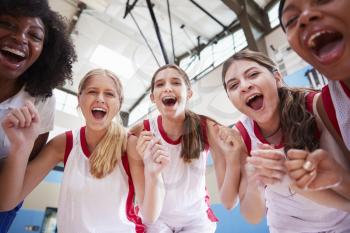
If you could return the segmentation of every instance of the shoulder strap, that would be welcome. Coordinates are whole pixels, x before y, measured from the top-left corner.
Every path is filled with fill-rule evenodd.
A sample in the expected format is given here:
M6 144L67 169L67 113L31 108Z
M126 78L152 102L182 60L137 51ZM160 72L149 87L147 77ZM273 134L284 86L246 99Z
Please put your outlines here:
M321 119L325 126L333 137L341 149L343 153L348 155L348 158L350 158L350 152L347 148L340 135L334 126L329 118L327 113L324 107L324 99L322 98L318 98L316 105L316 108L318 112Z
M67 161L73 146L73 136L72 131L67 131L65 132L66 138L66 144L64 158L64 165L65 165Z
M248 154L249 156L252 148L251 142L251 139L246 129L241 121L238 121L235 125L236 129L237 128L241 135L245 144L247 149Z

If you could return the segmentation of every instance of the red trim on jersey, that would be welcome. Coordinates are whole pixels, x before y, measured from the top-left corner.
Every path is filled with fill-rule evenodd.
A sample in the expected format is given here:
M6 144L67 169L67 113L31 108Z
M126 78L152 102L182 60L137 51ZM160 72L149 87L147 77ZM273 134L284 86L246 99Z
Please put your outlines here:
M208 219L213 222L218 222L219 220L215 215L211 208L210 207L210 198L209 194L207 190L207 188L205 188L206 193L205 197L205 201L208 207L207 212L206 210L208 218Z
M143 122L144 128L145 130L150 131L150 123L148 119L145 119Z
M348 97L349 99L350 97L350 90L343 81L339 81L341 85L341 86Z
M313 107L314 98L317 93L318 92L308 92L305 97L305 106L307 111L314 115L315 115ZM317 126L316 130L315 135L318 140L320 139L321 135L320 131Z
M246 129L241 121L238 121L235 125L236 129L237 128L241 135L246 146L248 153L249 155L250 153L252 148L251 144L251 140L249 135Z
M73 136L72 131L67 131L65 132L66 138L66 142L64 158L64 164L65 166L67 161L73 146Z
M181 135L178 139L174 140L169 137L165 131L162 124L162 118L160 114L157 119L158 128L160 133L162 137L167 143L171 144L176 145L180 143L181 143Z
M81 127L80 132L80 137L81 145L84 155L88 158L89 158L91 154L88 148L87 142L86 139L85 131L86 127Z
M333 103L328 85L326 85L326 86L322 88L321 96L322 98L324 108L331 123L337 132L340 136L341 138L341 134L336 115Z
M125 209L128 220L134 223L135 223L135 231L138 233L144 233L145 231L145 227L142 223L142 219L137 215L138 210L137 209L134 205L135 192L133 183L130 171L128 159L126 154L125 153L122 157L122 163L125 170L128 176L128 180L129 190L126 203Z
M305 97L305 106L307 111L313 114L314 114L313 107L313 102L314 98L317 93L318 92L308 92Z
M200 124L202 132L204 139L204 150L207 151L208 151L210 146L209 147L209 142L207 132L207 118L203 116L200 116Z
M262 143L271 145L263 136L260 129L258 125L254 120L253 122L253 128L255 136L259 139ZM279 149L284 147L283 142L283 138L282 136L281 140L278 145L274 145L275 150L276 149Z

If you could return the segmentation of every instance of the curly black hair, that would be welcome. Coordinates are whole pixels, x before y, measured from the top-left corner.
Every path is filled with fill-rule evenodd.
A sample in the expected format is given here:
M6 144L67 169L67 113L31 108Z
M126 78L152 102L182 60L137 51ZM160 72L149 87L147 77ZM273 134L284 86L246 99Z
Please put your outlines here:
M19 77L19 81L25 86L25 89L31 96L45 98L50 97L54 88L64 85L66 81L72 81L72 65L76 60L76 55L72 41L69 35L67 25L63 17L56 12L52 11L47 0L0 0L0 15L22 16L29 17L37 17L41 19L45 26L45 38L42 51L38 59Z

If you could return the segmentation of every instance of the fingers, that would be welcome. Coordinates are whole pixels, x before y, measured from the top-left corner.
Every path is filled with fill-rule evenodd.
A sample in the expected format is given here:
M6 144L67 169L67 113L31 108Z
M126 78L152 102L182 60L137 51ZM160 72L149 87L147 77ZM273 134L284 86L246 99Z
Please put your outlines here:
M136 148L137 152L141 155L143 155L149 143L154 137L152 132L148 131L142 131L139 136L137 142Z
M318 149L311 153L310 153L305 162L303 165L303 168L307 171L311 171L318 166L319 162L323 160L331 157L327 152L321 149Z
M253 150L251 151L251 155L257 158L263 158L273 160L282 160L284 161L286 156L285 155L283 151L274 149L259 149L257 150Z
M302 160L306 159L307 155L308 157L309 152L304 150L294 149L290 149L287 153L287 158L290 160Z
M13 127L20 128L25 128L30 127L33 122L38 122L39 120L39 116L38 112L33 104L29 101L27 101L22 107L13 109L8 113L3 122L5 127L9 128Z
M302 189L307 189L308 187L316 177L316 171L314 171L310 173L306 173L297 180L296 180L294 184L299 188Z
M288 171L291 171L289 172L302 168L305 162L305 160L301 159L299 160L287 160L285 161L285 165Z
M286 170L284 164L282 160L277 160L267 159L259 157L247 157L247 161L256 167L259 167L269 169L277 170L281 171L285 171Z

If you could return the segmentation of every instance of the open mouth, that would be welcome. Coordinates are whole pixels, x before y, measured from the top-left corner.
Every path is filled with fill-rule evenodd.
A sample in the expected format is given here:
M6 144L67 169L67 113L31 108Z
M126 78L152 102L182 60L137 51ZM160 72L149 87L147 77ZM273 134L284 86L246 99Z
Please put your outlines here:
M91 114L95 117L93 118L99 119L99 120L104 118L107 113L107 111L105 109L101 108L93 108L91 112L93 113Z
M325 30L326 31L321 31L316 33L311 36L307 42L308 47L312 49L313 53L322 61L326 63L332 61L336 58L338 58L341 54L342 49L343 45L343 35L340 33L335 31Z
M166 96L168 97L165 97L162 99L162 103L166 106L174 106L176 104L177 100L177 99L176 97L172 97Z
M10 48L6 46L2 48L1 47L0 52L2 55L8 62L13 63L19 63L25 60L26 56L24 52L16 49Z
M254 110L256 111L262 108L263 106L263 95L259 94L255 94L257 95L254 95L248 98L248 100L246 102L247 106L248 106Z

